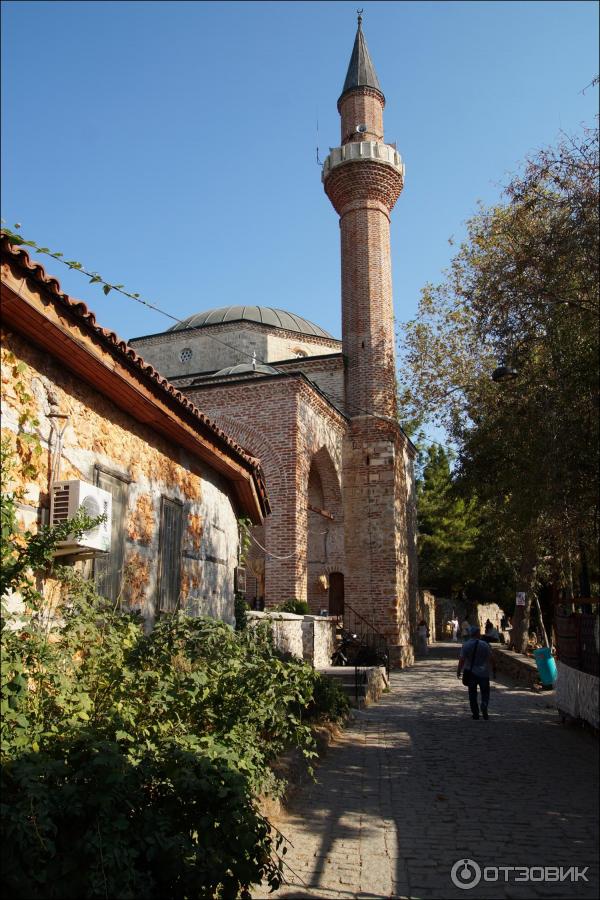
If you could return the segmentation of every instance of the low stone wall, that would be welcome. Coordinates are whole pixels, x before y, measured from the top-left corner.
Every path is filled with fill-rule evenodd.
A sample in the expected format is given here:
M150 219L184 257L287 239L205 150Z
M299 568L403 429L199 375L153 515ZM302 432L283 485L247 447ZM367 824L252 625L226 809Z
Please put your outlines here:
M561 715L586 722L596 729L599 729L599 704L600 694L599 689L600 679L596 676L585 673L557 661L557 676L555 697L556 705Z
M535 661L524 655L509 650L504 647L497 644L491 644L496 665L497 672L506 675L516 682L526 685L531 688L539 688L541 685Z
M300 660L304 660L304 643L302 625L305 616L282 612L269 612L247 611L247 619L249 624L255 621L270 621L275 646L281 653L287 653Z
M330 665L335 645L335 622L332 618L307 615L303 618L302 626L303 640L303 658L317 669Z
M332 618L271 611L262 612L254 611L247 611L247 621L270 621L274 643L278 650L283 653L288 653L296 658L304 660L315 668L330 666L334 648L335 630L335 622Z
M369 667L366 672L367 680L366 684L364 701L366 706L376 702L380 699L385 689L389 687L389 682L385 667Z
M367 706L378 701L385 689L389 687L389 681L385 667L381 666L360 666L358 670L358 706ZM320 674L338 682L346 694L351 704L356 706L356 671L354 666L328 666L319 669Z

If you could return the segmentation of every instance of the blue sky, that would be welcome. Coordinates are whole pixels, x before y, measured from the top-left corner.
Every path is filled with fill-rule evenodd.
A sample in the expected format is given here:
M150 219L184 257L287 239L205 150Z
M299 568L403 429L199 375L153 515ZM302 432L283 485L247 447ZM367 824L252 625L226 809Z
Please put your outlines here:
M3 2L3 215L8 225L21 221L23 235L81 262L180 317L215 306L243 303L283 307L311 319L340 336L339 240L337 218L323 192L316 157L317 139L322 160L340 140L337 106L356 30L355 2L10 2ZM583 91L598 72L598 5L591 2L363 2L365 36L386 98L385 139L396 142L406 164L406 187L394 211L392 232L395 310L398 323L414 316L421 286L438 279L453 254L447 238L460 239L478 200L495 202L502 184L528 153L593 120L598 104L597 87ZM107 296L81 276L50 260L46 265L70 294L86 301L102 323L126 338L167 329L171 321L115 294Z

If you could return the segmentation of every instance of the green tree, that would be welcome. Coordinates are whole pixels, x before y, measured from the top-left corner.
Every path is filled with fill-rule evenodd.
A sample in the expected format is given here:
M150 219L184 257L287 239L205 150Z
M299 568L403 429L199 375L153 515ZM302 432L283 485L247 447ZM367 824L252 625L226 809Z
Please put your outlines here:
M442 446L432 444L428 449L422 478L417 483L419 574L422 586L444 596L464 595L471 579L468 572L468 565L478 534L476 519L476 501L458 495L454 486L450 466L450 456Z
M422 475L417 484L419 573L421 584L439 594L473 602L496 602L505 609L510 609L510 599L514 594L514 581L495 528L494 511L489 504L484 504L468 485L464 485L451 467L452 454L439 445L428 448Z
M407 418L427 418L445 427L458 450L456 473L464 491L476 494L489 513L494 542L511 568L516 589L525 591L529 602L539 581L550 580L569 597L598 584L598 503L598 133L596 128L536 154L505 189L505 203L482 210L468 222L468 234L441 286L424 288L417 318L407 326L404 347L406 381L401 399ZM529 608L518 608L514 643L522 650L526 637ZM506 384L495 384L490 376L500 360L516 370L517 378Z

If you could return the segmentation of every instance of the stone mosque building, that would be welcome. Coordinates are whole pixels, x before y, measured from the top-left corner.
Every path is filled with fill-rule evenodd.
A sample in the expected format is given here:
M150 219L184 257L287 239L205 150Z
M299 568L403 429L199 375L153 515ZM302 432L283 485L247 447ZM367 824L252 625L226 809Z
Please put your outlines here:
M342 340L294 313L269 307L226 306L197 313L164 332L130 339L133 347L263 465L272 512L263 525L254 528L247 567L246 598L265 602L267 609L294 598L307 600L312 613L354 611L387 637L392 664L406 664L412 660L411 638L417 609L416 518L413 472L414 448L398 423L397 412L389 216L403 188L404 167L396 148L384 142L383 120L384 98L366 45L360 20L343 89L337 104L341 120L341 141L323 163L323 186L340 220L342 274Z

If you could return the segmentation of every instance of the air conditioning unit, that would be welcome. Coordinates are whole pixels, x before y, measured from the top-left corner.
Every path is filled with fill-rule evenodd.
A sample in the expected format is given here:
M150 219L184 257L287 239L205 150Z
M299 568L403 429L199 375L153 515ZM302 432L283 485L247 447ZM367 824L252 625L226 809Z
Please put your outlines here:
M57 544L56 555L90 553L97 551L106 552L110 550L111 538L112 495L107 491L81 480L55 481L51 489L50 525L58 525L72 518L82 508L91 517L105 516L105 520L79 537L72 535Z

